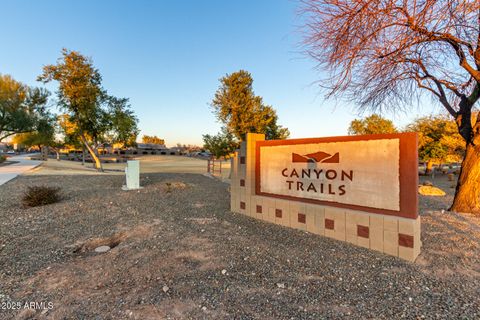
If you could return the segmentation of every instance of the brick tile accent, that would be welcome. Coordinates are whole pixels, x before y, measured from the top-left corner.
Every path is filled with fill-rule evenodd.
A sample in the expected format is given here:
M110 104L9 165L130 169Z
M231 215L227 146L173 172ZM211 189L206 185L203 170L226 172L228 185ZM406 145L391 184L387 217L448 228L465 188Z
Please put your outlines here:
M325 219L325 229L334 230L334 220L330 219Z
M245 164L245 157L243 156L241 157L240 158L240 164Z
M262 206L260 205L256 205L256 213L262 213Z
M243 187L245 186L245 180L244 179L240 179L240 186Z
M357 236L365 238L369 238L369 227L360 225L357 225Z
M245 202L241 201L243 202L240 202L240 209L241 209L245 210L246 209L246 205Z
M414 246L414 238L413 236L399 233L398 236L398 245L401 246L411 248L415 247Z
M306 222L306 215L302 213L298 213L298 222L301 223L305 224Z
M280 209L276 209L275 212L275 216L278 218L282 218L282 210Z

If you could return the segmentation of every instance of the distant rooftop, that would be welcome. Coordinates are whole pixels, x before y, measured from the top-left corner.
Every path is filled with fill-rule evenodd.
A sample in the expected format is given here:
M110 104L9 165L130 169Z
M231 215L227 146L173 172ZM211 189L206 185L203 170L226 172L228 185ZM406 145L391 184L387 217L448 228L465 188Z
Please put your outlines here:
M140 149L150 149L157 150L166 149L168 148L164 145L166 144L161 144L143 143L137 143L137 148Z

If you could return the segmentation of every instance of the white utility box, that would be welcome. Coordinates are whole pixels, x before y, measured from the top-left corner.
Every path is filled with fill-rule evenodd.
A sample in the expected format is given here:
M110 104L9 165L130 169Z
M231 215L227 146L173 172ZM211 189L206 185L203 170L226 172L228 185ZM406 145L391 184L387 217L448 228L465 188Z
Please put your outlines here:
M140 176L140 165L139 160L129 160L131 161L127 161L127 166L125 169L126 179L126 183L127 184L122 187L123 190L131 190L140 189L139 174Z

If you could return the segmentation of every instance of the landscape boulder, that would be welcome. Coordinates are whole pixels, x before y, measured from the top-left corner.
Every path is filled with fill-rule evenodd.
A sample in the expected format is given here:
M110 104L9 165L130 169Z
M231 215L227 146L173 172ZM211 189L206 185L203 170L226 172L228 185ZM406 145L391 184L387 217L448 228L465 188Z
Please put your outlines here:
M446 194L444 191L434 186L433 186L424 185L420 186L418 191L419 193L419 194L427 196L445 196Z

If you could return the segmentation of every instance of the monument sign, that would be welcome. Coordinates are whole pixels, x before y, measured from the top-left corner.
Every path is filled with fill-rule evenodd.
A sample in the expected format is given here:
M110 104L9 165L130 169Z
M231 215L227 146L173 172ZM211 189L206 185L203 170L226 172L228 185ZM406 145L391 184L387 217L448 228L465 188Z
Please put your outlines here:
M418 215L418 200L417 191L418 183L417 136L413 133L337 137L265 141L263 135L255 134L248 134L232 161L231 211L247 214L256 218L279 224L304 230L341 240L413 261L420 252L420 219Z

